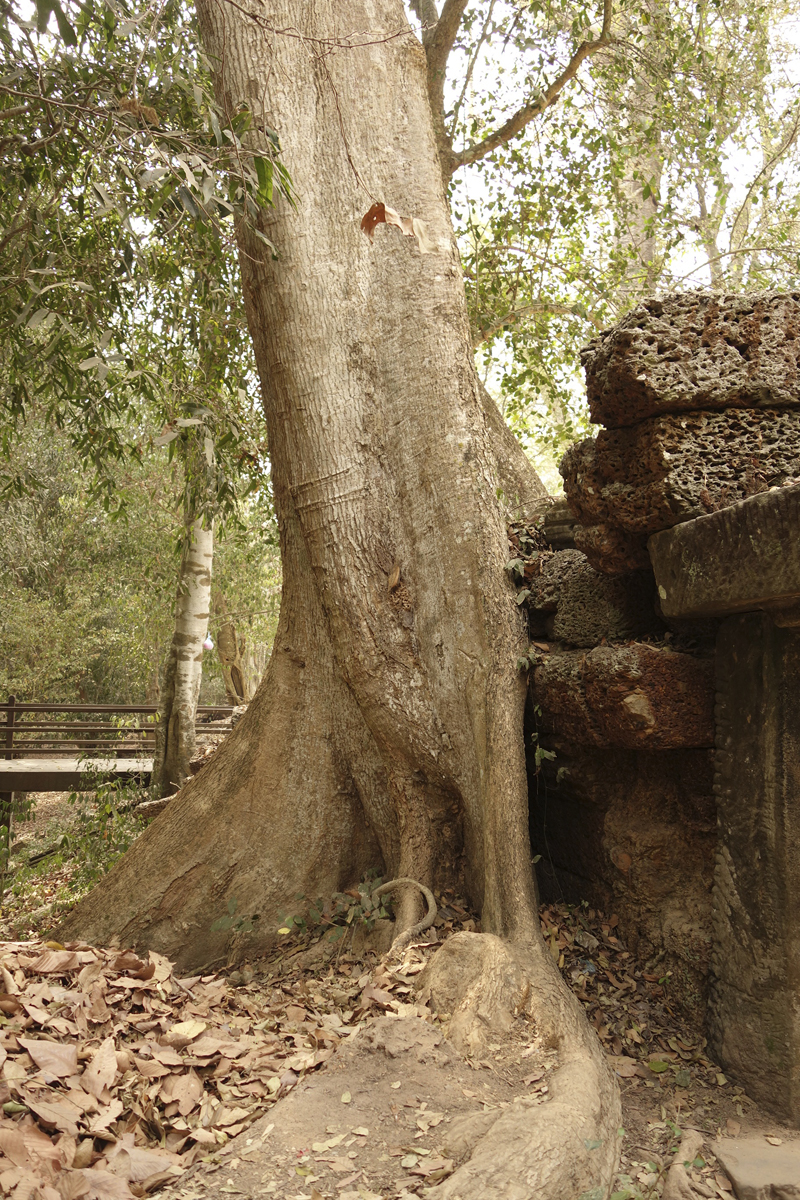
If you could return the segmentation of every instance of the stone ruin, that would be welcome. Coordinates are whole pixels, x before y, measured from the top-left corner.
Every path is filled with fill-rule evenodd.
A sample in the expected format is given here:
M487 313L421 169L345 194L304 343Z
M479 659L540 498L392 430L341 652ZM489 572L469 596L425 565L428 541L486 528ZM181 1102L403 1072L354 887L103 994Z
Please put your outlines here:
M604 426L596 437L571 447L561 465L567 503L556 503L544 514L545 549L525 571L532 639L528 718L541 746L555 755L531 770L531 834L544 899L586 900L617 914L628 945L670 978L671 999L705 1020L716 1057L757 1101L798 1125L800 1115L800 294L729 295L694 293L646 301L583 352L592 420Z

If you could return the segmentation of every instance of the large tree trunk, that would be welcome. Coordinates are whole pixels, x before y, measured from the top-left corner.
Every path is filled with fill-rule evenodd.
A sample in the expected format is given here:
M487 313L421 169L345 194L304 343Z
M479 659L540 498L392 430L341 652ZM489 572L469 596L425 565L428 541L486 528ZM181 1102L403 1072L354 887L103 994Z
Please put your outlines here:
M432 977L431 991L447 993L465 1046L492 1024L492 1006L528 1010L563 1056L555 1100L529 1119L545 1131L497 1158L495 1177L460 1181L462 1198L521 1195L508 1182L526 1170L536 1197L605 1196L615 1155L619 1104L599 1046L541 940L529 846L523 728L525 681L515 663L527 646L525 623L503 569L508 556L505 497L543 498L544 489L522 455L505 441L495 456L489 429L498 416L487 409L473 367L461 271L442 185L426 91L424 53L406 22L400 0L278 0L269 19L287 34L270 37L226 5L199 0L202 34L213 60L224 65L218 92L231 113L245 103L254 110L254 125L277 128L300 203L262 216L262 229L277 248L274 261L253 235L242 232L244 290L264 393L284 574L280 622L267 674L247 712L218 753L69 919L62 934L153 946L188 968L266 949L299 892L314 899L353 882L368 866L433 885L465 888L495 939L456 940L444 962L469 989ZM359 229L360 216L377 200L425 221L436 252L423 255L414 239L381 225L372 245ZM259 916L255 932L211 932L233 897L241 916ZM410 888L397 905L397 929L407 928L417 917L418 896ZM342 31L361 46L333 51L324 41Z
M160 702L152 780L158 796L173 793L189 774L189 764L196 750L195 729L197 705L202 675L203 644L208 628L213 551L213 526L199 518L190 521L187 531L187 543L181 558L175 615L175 627L165 667Z

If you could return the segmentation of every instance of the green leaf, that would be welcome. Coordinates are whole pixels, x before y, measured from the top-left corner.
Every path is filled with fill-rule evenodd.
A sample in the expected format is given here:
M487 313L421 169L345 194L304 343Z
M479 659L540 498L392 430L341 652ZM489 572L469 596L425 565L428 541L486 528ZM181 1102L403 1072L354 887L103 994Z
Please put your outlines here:
M186 186L182 185L177 190L177 195L181 203L188 214L194 218L200 217L200 210L196 204L190 192Z
M55 14L59 33L66 46L71 46L76 45L78 40L75 31L64 13L58 0L53 0L53 10Z
M259 186L257 196L257 203L263 207L272 203L273 187L273 169L272 162L262 156L254 156L253 163L257 172Z
M222 917L213 922L210 928L211 932L226 931L232 927L233 923L232 917Z
M237 899L234 895L229 900L227 906L229 914L232 916L236 913L237 907Z
M46 31L50 15L54 6L53 0L36 0L37 20L37 28L38 32L43 33Z
M170 176L159 190L150 208L148 216L151 221L155 218L163 206L167 199L169 199L177 186L177 181L174 176Z
M250 233L252 233L269 248L273 255L273 257L276 257L276 251L273 243L262 231L255 227L251 227Z

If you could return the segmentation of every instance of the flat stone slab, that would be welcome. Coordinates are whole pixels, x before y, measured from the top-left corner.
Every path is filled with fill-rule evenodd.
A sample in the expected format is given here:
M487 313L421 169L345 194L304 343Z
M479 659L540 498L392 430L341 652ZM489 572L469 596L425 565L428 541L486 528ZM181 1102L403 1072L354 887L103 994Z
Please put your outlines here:
M541 654L534 666L532 684L534 702L540 706L544 729L570 745L631 749L675 749L687 747L711 747L714 743L714 661L640 643L617 647L603 646L587 651L572 651Z
M610 428L629 425L656 414L737 407L792 407L800 405L800 293L759 293L736 295L697 291L644 301L612 330L601 334L582 352L592 421Z
M574 549L575 518L566 501L561 499L549 506L544 513L542 524L545 540L550 547L555 550Z
M568 503L578 522L583 526L612 525L630 533L651 534L724 508L800 477L800 411L738 409L721 412L704 412L655 417L628 428L601 431L598 436L569 447L560 466Z
M647 542L663 612L666 618L694 618L760 610L774 611L779 623L783 623L780 612L800 603L800 484L757 495L725 509L652 536Z
M763 1136L725 1139L712 1143L713 1152L731 1180L737 1200L800 1200L800 1140L785 1142L778 1146L770 1145Z

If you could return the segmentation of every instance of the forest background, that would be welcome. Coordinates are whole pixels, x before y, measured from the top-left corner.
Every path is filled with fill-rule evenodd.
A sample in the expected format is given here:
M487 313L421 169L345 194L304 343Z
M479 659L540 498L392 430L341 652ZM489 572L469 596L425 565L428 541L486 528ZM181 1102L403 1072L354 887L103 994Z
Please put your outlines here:
M277 620L280 572L265 433L241 296L233 224L274 203L296 203L274 138L272 157L247 152L248 111L224 115L215 101L190 9L176 0L145 5L39 0L36 7L8 0L0 33L0 495L0 692L29 700L153 703L174 626L176 585L193 522L215 526L211 637L227 620L241 639L249 692L263 674ZM590 433L578 353L591 337L653 292L702 286L734 291L800 287L798 31L790 4L632 2L600 5L447 0L463 19L446 83L446 121L461 158L450 185L479 372L551 491L558 489L557 463L567 444ZM219 659L206 652L200 702L219 703L226 695ZM606 16L607 45L576 63L582 45L599 40ZM432 16L429 2L408 5L417 28Z

